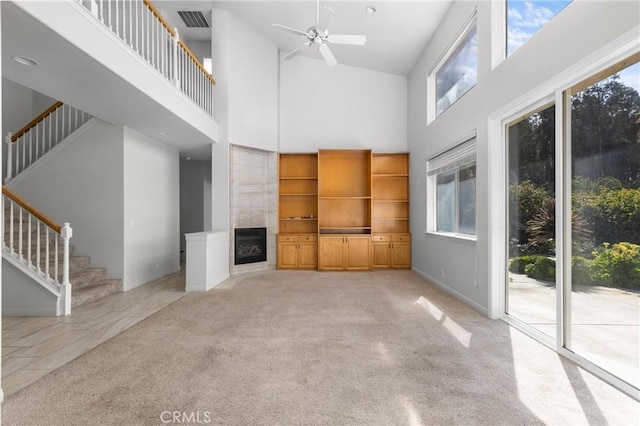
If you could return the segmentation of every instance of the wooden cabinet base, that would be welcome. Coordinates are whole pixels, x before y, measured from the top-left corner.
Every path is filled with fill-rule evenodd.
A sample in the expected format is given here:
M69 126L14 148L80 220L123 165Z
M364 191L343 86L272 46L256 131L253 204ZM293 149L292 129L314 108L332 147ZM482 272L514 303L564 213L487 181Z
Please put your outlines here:
M371 239L369 235L321 235L319 238L319 270L324 271L340 271L344 270L359 271L367 271L371 269L370 259L371 257Z
M317 235L311 235L307 234L299 235L284 235L278 235L277 269L317 269L317 245Z
M410 235L381 235L377 234L372 236L372 267L378 269L388 268L403 269L407 269L411 268L411 239Z

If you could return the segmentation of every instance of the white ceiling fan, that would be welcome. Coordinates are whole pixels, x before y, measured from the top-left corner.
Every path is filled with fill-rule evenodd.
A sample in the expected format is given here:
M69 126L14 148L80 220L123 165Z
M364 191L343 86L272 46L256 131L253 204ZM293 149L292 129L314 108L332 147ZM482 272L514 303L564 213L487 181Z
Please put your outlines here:
M366 42L366 35L337 35L329 34L327 27L334 11L325 5L320 12L319 0L317 2L316 25L309 28L306 32L278 24L273 24L272 26L283 30L306 38L304 45L297 48L284 56L285 60L290 59L298 55L307 47L313 46L317 48L326 62L330 66L334 66L338 63L330 49L328 44L364 45Z

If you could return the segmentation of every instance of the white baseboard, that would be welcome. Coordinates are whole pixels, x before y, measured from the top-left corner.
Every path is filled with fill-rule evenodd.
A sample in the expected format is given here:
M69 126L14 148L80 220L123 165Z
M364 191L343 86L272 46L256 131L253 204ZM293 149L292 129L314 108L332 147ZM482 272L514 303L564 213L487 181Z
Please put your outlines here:
M430 282L434 284L442 290L456 298L469 306L475 310L488 317L488 309L480 305L466 296L460 293L438 280L423 272L419 270L412 266L412 271L416 273Z

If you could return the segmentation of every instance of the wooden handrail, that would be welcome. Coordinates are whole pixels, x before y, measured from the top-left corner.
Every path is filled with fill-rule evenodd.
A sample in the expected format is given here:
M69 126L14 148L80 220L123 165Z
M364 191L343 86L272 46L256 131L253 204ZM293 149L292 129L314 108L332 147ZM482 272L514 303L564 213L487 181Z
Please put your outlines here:
M176 34L169 24L162 16L155 6L148 0L143 0L143 2L162 24L172 36L176 36Z
M214 86L216 84L216 80L209 73L200 62L197 58L182 40L179 41L180 46L184 49L187 54L201 71L202 71Z
M216 84L216 80L211 76L200 62L199 60L182 40L179 40L179 44L196 65L205 75L210 81L214 85ZM169 24L162 16L155 6L152 4L150 0L143 0L143 2L148 8L152 13L161 23L174 38L178 34L173 30Z
M34 119L15 134L11 138L11 142L14 142L32 128L34 127L41 121L54 111L63 105L63 102L58 101L51 106L37 117Z
M32 206L22 198L16 194L7 187L3 185L2 189L2 193L15 202L46 225L53 229L56 233L60 234L62 227Z

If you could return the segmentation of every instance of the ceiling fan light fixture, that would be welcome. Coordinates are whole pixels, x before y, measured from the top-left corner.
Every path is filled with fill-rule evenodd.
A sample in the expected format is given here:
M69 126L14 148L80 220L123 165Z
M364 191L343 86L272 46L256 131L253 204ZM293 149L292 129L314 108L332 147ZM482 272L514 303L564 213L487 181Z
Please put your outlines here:
M376 9L375 7L369 5L369 6L366 7L366 10L368 14L375 14L377 10Z

